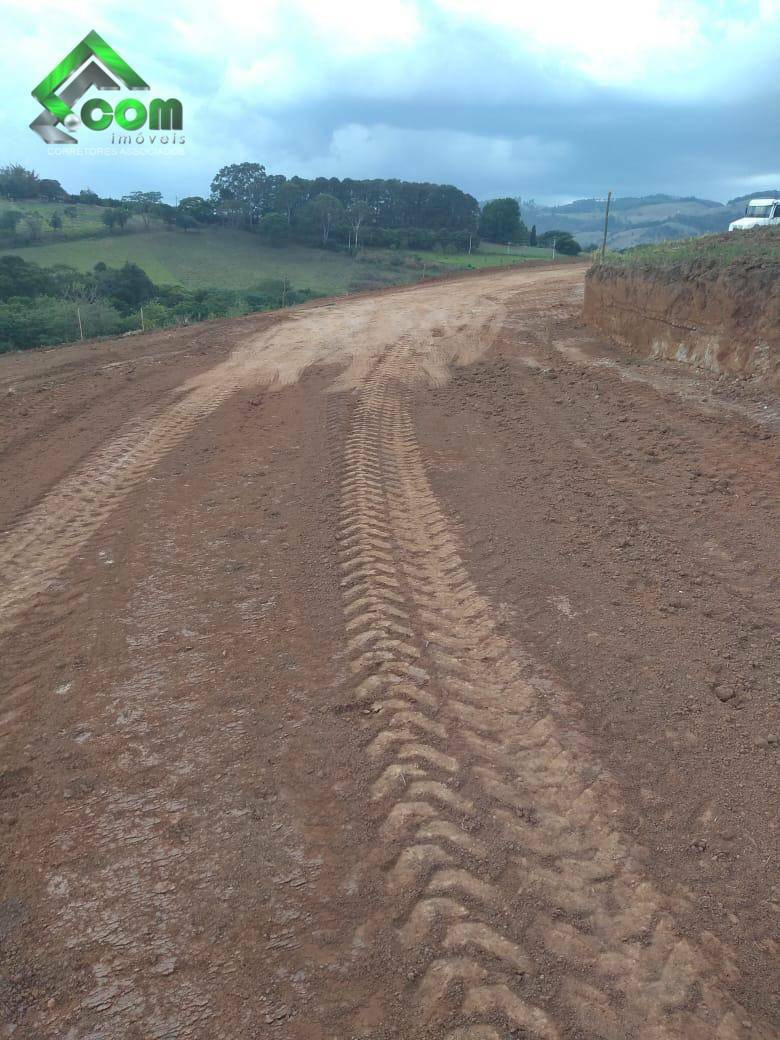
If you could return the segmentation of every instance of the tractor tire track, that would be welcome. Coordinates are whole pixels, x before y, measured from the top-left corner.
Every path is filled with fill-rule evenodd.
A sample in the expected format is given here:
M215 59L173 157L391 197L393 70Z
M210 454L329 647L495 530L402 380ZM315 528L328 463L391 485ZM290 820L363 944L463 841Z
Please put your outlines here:
M91 456L51 491L5 536L0 546L0 634L10 631L18 622L20 617L68 566L75 556L115 509L121 500L143 481L164 455L184 439L200 421L214 411L238 387L219 383L193 390L149 422L133 421L105 447Z
M409 345L379 359L360 390L345 450L340 545L344 610L353 694L368 718L366 754L374 769L372 797L380 816L374 865L385 873L386 903L364 930L390 929L413 970L414 1035L491 1040L517 1034L546 1040L583 1035L611 1040L738 1040L770 1037L769 1027L753 1021L729 994L737 973L729 952L708 933L693 941L679 931L677 919L686 909L686 895L665 896L643 869L643 853L614 825L621 811L611 781L576 733L562 733L540 690L523 678L522 654L498 633L493 609L468 576L457 535L431 489L406 402L407 387L418 381L424 366Z
M130 421L102 448L93 452L0 539L0 635L13 629L30 606L36 602L129 492L136 488L166 454L185 439L198 424L237 391L245 387L282 386L296 381L307 367L319 363L351 361L342 377L346 389L365 373L385 348L388 331L377 327L377 315L388 311L383 301L369 298L302 311L257 337L243 339L225 360L179 387L177 400L151 419L145 417ZM502 310L495 301L483 299L472 285L467 290L445 283L420 293L415 307L392 311L398 335L430 325L429 349L423 365L433 381L443 377L455 352L474 357L486 348L498 332ZM523 280L515 290L518 295L541 293L540 299L555 299L563 292L570 292L571 274L544 271ZM444 341L432 335L447 316L463 321L462 331ZM491 328L491 335L474 336L473 324L478 313ZM363 336L362 351L354 351L354 339Z

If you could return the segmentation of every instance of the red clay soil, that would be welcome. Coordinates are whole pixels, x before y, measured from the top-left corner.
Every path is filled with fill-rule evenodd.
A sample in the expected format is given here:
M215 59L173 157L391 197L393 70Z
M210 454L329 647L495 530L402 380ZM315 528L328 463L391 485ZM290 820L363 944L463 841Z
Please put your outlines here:
M674 359L721 374L757 376L776 390L780 390L780 262L746 257L724 267L707 260L667 267L631 266L600 264L591 269L586 277L585 318L592 327L606 333L637 356Z
M767 1040L778 1035L776 786L778 746L778 402L759 381L728 384L661 361L632 362L581 326L582 271L551 267L420 287L127 341L8 359L1 364L0 717L0 1034L18 1039L451 1040Z

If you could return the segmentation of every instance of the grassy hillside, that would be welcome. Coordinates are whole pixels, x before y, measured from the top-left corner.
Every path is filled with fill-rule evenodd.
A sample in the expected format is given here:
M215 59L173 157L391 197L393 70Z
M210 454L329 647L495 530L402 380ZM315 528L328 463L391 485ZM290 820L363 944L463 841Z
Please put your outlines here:
M641 246L622 253L608 253L607 262L611 265L651 268L668 268L678 264L700 261L720 267L744 258L760 263L769 261L780 264L780 226L696 238L683 241Z
M36 200L22 200L18 201L1 198L0 203L0 214L8 210L22 213L24 218L36 213L41 219L39 227L40 243L52 242L105 235L109 232L102 220L107 208L94 205L45 202ZM29 233L23 218L15 238L0 233L0 250L6 252L12 250L19 241L26 241ZM52 228L49 222L55 212L59 214L63 225L58 229ZM141 219L133 217L128 222L128 229L135 229L143 225ZM67 216L65 209L76 212L74 216Z
M256 236L243 231L213 228L201 231L153 231L16 248L0 248L0 255L12 253L43 266L65 264L87 272L100 260L112 267L121 266L126 261L137 263L157 284L181 284L189 288L245 289L267 280L286 276L294 287L325 294L336 294L354 290L415 281L422 277L459 269L478 268L520 263L532 258L550 258L551 250L526 247L507 254L506 248L485 245L473 255L383 250L365 250L357 260L346 254L293 245L278 248L266 245Z

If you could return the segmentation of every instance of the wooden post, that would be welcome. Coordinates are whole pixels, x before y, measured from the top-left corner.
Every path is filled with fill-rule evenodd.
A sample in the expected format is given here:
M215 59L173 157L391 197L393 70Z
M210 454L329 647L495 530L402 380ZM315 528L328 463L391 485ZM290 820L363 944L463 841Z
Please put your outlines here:
M141 306L140 310L141 328L141 332L145 331L144 316L143 311L143 307Z
M602 261L604 261L607 241L609 215L612 192L609 190L607 200L605 214L605 220L601 257Z
M82 322L80 312L80 307L77 306L77 315L79 327L80 334L80 338L83 342L84 336Z

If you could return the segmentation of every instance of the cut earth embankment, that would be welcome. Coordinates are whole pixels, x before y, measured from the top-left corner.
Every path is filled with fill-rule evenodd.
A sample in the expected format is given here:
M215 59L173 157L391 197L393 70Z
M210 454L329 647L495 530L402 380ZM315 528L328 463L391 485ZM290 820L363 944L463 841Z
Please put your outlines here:
M674 251L660 263L652 256L629 263L622 258L595 265L586 276L584 314L586 322L606 333L641 356L661 357L731 375L755 377L775 388L780 388L780 256L771 251L767 256L746 252L731 259L711 253L676 260ZM761 240L774 246L780 239L772 229ZM729 236L716 236L726 244Z

